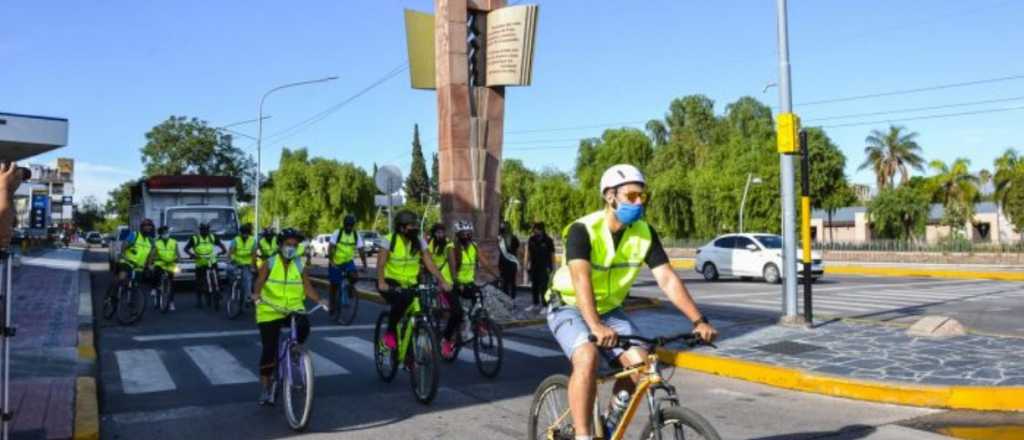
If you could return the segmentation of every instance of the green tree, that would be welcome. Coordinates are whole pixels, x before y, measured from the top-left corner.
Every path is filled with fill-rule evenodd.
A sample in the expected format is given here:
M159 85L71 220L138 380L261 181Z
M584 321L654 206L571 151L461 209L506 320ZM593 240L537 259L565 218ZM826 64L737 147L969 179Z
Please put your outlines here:
M440 200L439 195L439 158L438 153L433 153L432 164L430 180L431 184L431 195L433 200Z
M648 189L651 195L648 205L649 220L655 225L660 236L669 237L687 237L692 235L694 231L694 221L692 213L693 201L687 183L689 177L683 167L677 167L649 177Z
M950 165L938 160L932 161L929 166L936 174L932 177L935 190L933 199L944 206L942 224L949 226L954 233L958 235L962 233L967 224L974 216L974 206L978 198L980 181L978 177L969 172L970 161L965 158L958 158Z
M865 139L866 145L864 150L866 158L859 168L861 170L871 167L875 174L878 190L895 185L895 176L899 173L902 183L906 183L909 178L910 168L920 171L924 170L924 159L920 156L921 148L916 141L918 134L914 132L905 132L905 127L899 126L890 126L886 133L875 129Z
M995 171L992 177L992 182L994 187L993 200L1018 230L1024 230L1024 203L1018 203L1018 200L1024 202L1024 160L1013 148L1006 150L1000 157L995 160Z
M846 162L846 157L821 128L814 127L806 129L811 170L809 179L812 208L825 210L830 225L832 217L838 209L851 205L856 202L856 198L844 173ZM796 175L798 183L802 178L802 171L798 166Z
M129 218L130 198L131 188L138 184L134 179L123 183L108 192L108 199L105 205L104 209L107 215L111 216L121 224L126 224Z
M591 193L586 193L587 207L596 208L602 204L598 189L601 176L606 169L616 164L627 163L635 166L642 170L646 169L653 155L652 141L640 130L634 128L606 129L600 139L590 139L582 141L576 167L576 174L581 190L596 189Z
M931 190L923 178L917 177L898 187L887 187L879 192L868 205L868 213L874 234L880 239L916 240L924 234L928 219L931 199Z
M530 197L527 202L527 214L530 219L544 222L553 235L561 235L561 230L571 222L584 215L587 211L583 201L582 192L573 185L568 174L556 170L548 169L538 174L534 182ZM592 194L597 194L598 190L591 190Z
M645 128L655 147L661 147L668 143L668 129L663 121L655 119L647 121Z
M98 226L101 225L105 218L104 213L104 209L93 196L87 196L75 206L75 211L73 217L73 221L76 226L86 232L97 229Z
M529 222L533 219L527 218L527 205L532 195L533 186L536 179L536 173L525 167L521 161L516 159L504 159L501 165L501 197L502 215L516 232L529 231Z
M851 185L848 183L822 198L814 200L826 213L828 225L831 225L834 214L840 209L846 207L854 205L857 201L856 193ZM834 231L830 226L827 230L829 235L828 239L830 243L834 242Z
M428 175L422 150L418 128L418 124L414 126L414 134L412 144L412 160L408 177L405 183L405 192L408 200L420 203L424 203L429 200L431 189L431 182Z
M240 200L246 201L250 199L253 179L252 171L255 167L253 158L232 144L232 136L207 125L205 121L194 118L189 119L183 116L172 116L146 133L146 143L141 150L145 176L190 174L235 176L240 178L237 189Z

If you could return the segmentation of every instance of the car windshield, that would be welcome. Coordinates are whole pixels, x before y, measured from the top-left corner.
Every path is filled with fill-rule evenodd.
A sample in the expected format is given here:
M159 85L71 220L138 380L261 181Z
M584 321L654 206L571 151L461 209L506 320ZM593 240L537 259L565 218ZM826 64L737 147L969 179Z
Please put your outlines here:
M232 239L238 232L237 218L234 210L222 209L197 208L195 209L176 209L169 212L165 223L169 228L170 235L178 240L185 240L198 233L200 224L205 223L209 224L211 232L222 239Z
M378 234L375 232L363 232L361 236L365 239L374 239L378 238Z
M781 236L775 235L757 235L753 237L755 237L765 248L770 249L781 249L783 244Z

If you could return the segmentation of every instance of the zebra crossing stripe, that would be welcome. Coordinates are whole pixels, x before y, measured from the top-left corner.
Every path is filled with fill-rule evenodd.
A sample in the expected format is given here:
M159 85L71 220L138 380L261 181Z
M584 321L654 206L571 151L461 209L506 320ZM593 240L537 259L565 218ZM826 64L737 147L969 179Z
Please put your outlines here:
M821 301L838 303L847 305L860 304L868 304L887 307L904 307L922 304L923 302L917 299L899 299L883 297L884 298L864 297L846 297L834 295L828 296L816 296L812 299L816 302Z
M253 372L246 368L231 354L219 346L215 345L198 345L183 347L186 353L209 381L212 385L236 384L254 382L258 379Z
M358 337L350 336L346 336L342 337L334 337L324 338L331 343L353 352L362 357L372 360L374 360L374 350L373 343Z
M173 390L176 386L157 351L153 349L139 349L135 350L121 350L114 352L120 374L122 390L125 394L135 394Z
M537 357L553 357L557 356L559 357L563 356L563 352L540 347L511 340L506 338L502 340L504 349L505 349Z
M343 375L351 374L351 372L345 368L323 356L315 352L311 351L309 352L312 357L314 369L314 373L316 377L326 376Z
M863 308L856 308L848 306L832 305L823 305L820 309L828 309L851 312L859 312L866 310ZM768 300L752 300L748 302L755 302L761 304L775 305L776 306L775 310L779 310L778 307L778 301ZM818 302L814 301L815 305L817 309Z

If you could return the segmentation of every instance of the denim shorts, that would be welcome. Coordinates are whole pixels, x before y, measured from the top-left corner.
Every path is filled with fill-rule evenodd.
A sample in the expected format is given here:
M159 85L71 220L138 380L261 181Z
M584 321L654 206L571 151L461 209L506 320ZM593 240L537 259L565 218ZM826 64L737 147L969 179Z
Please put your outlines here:
M567 357L571 359L575 350L589 342L590 329L576 307L564 305L550 309L547 315L548 326L556 340ZM636 335L641 336L638 328L620 306L600 316L601 322L612 329L619 335ZM617 358L625 351L620 348L614 348L609 350L611 355Z
M331 284L340 285L345 274L351 272L355 272L357 269L354 261L350 261L341 265L335 266L331 266L329 269L328 277Z

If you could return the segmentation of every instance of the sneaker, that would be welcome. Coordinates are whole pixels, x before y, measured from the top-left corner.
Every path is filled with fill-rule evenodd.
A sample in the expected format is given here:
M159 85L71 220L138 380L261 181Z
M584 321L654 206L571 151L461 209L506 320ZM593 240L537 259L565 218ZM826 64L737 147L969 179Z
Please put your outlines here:
M269 387L261 387L261 392L258 404L262 406L267 406L273 404L273 398Z
M385 333L383 338L383 342L386 348L390 350L395 350L397 347L397 341L394 333L390 331Z
M169 303L169 310L171 311L175 311L175 305L173 301Z
M451 358L454 356L455 346L455 342L449 339L443 339L441 346L441 353L444 358Z

